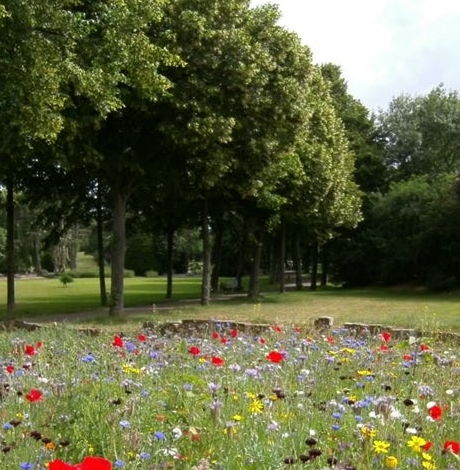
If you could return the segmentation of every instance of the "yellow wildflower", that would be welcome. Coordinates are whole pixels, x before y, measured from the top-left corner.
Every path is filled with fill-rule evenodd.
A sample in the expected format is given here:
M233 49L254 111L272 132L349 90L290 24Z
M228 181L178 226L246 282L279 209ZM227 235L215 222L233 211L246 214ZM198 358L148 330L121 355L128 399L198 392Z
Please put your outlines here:
M422 462L422 465L425 469L430 470L437 470L437 467L434 462L431 462L426 460Z
M141 369L133 367L132 365L128 364L124 364L122 367L123 371L126 373L141 374Z
M373 375L373 372L369 370L358 370L357 373L358 376L369 376Z
M427 441L424 439L418 436L412 436L410 440L407 442L407 446L413 450L415 452L422 452L422 448L426 445Z
M388 451L390 447L390 443L385 441L375 440L373 442L373 449L377 454L384 453L388 453Z
M260 413L262 412L264 408L264 404L259 400L258 399L254 399L250 404L248 410L249 408L249 412L256 414L256 413Z
M394 456L388 456L385 461L385 465L389 468L396 468L398 464L398 459Z
M367 426L362 426L360 429L362 435L368 438L372 438L376 436L377 432L375 429Z
M233 420L238 422L242 420L244 418L240 415L236 414L232 417Z

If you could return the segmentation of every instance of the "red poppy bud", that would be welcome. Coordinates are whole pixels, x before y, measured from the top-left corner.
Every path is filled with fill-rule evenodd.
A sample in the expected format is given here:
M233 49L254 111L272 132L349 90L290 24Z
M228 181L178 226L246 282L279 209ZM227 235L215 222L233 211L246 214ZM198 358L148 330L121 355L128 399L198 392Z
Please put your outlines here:
M279 363L283 361L284 359L284 355L277 351L271 351L266 357L268 360L274 363Z
M429 408L428 412L431 418L435 420L440 420L442 416L442 410L440 406L439 406L436 405L430 408Z
M456 454L459 454L460 452L460 443L456 441L446 441L444 444L444 448L443 446L444 451L449 452Z
M195 346L193 346L188 349L188 352L194 356L196 356L200 354L201 352L199 348Z
M385 331L381 333L380 336L383 341L387 342L391 341L392 337L390 333L386 331Z
M216 366L223 366L225 361L224 360L223 358L217 356L213 356L211 359L212 364L214 364Z
M124 345L124 343L121 337L119 336L115 336L113 340L112 345L118 347L123 347Z
M31 390L27 395L26 393L25 398L30 402L34 402L41 401L42 399L43 394L40 390L36 389L31 389Z

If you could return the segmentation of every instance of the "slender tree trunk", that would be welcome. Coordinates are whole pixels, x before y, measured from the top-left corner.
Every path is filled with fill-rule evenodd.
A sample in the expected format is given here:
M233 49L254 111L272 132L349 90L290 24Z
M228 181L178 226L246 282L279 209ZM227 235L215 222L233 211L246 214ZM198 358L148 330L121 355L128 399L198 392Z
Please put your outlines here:
M126 242L126 211L127 195L119 189L113 188L113 234L111 264L112 268L111 281L111 294L109 314L115 316L122 314L124 306L124 270Z
M202 211L202 237L203 259L202 285L201 292L201 305L208 305L210 301L211 283L211 246L210 233L208 209L208 202L206 197L203 202Z
M42 274L42 270L40 252L40 235L38 231L33 233L33 241L34 263L34 270L36 274L38 276Z
M7 314L10 316L14 315L15 307L15 272L16 268L15 257L15 215L14 192L13 179L8 175L7 182L7 195L6 204L7 226L6 255L7 287Z
M285 223L286 222L282 221L281 226L279 254L280 252L279 263L279 289L280 293L285 293L285 269L286 247L286 230Z
M320 282L321 287L323 287L327 286L328 277L329 257L329 252L325 243L322 247L321 252L321 260L322 270Z
M271 240L269 247L269 284L276 284L279 272L279 269L277 264L278 260L277 254L278 250L278 246L277 242L276 237Z
M251 270L249 283L248 296L251 299L256 300L259 294L259 275L261 258L262 250L262 244L261 240L257 237L253 250L253 254Z
M175 230L170 226L167 231L167 258L166 262L167 266L167 285L166 298L170 299L172 297L173 283L173 260L174 240L174 236Z
M105 275L105 262L104 251L103 228L103 222L102 205L101 196L98 188L96 215L97 221L97 249L98 263L99 277L100 297L100 301L102 306L107 306L107 297Z
M72 228L70 236L69 251L69 266L71 270L77 270L77 258L79 247L79 243L78 238L79 228L76 223Z
M302 274L302 268L301 245L301 237L299 232L297 232L295 238L295 264L296 286L296 290L300 290L299 291L303 289Z
M312 290L316 290L317 286L318 263L318 245L316 241L315 241L312 247L311 254L311 282L310 289Z
M222 221L219 221L216 225L216 230L212 253L212 264L211 287L211 291L215 293L219 292L219 280L221 268L222 258L223 227Z

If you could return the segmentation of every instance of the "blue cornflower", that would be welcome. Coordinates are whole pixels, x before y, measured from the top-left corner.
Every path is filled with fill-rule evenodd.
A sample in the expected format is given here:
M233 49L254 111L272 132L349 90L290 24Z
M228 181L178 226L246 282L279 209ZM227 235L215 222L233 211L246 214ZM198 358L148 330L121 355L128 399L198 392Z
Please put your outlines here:
M116 468L120 468L125 466L125 462L121 460L117 459L114 463L114 465Z
M141 452L139 455L140 458L144 460L146 460L150 458L151 456L152 455L146 452Z
M23 470L32 470L34 466L32 463L28 462L24 462L20 464L20 468Z
M96 359L93 355L92 353L89 353L87 354L81 358L82 362L88 363L92 363L96 361Z
M3 429L5 430L9 430L13 429L13 425L8 422L3 424Z
M165 433L161 432L162 431L158 431L154 433L154 438L158 440L165 440L166 438L166 437Z
M126 420L121 420L119 423L119 424L123 429L127 429L130 428L130 422Z

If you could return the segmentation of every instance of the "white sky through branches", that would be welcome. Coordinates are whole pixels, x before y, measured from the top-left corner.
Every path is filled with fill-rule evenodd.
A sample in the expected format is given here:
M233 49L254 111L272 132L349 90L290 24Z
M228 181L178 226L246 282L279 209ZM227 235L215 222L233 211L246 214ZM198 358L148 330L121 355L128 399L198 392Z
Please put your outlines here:
M442 82L449 89L460 90L460 0L277 0L269 2L265 0L251 0L252 7L268 3L278 4L282 15L281 24L299 35L304 43L311 48L315 63L332 62L341 66L344 76L348 83L350 93L370 109L386 108L392 97L403 93L424 94Z

